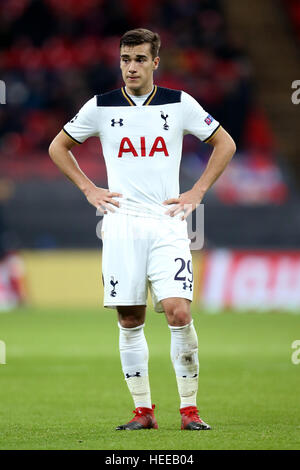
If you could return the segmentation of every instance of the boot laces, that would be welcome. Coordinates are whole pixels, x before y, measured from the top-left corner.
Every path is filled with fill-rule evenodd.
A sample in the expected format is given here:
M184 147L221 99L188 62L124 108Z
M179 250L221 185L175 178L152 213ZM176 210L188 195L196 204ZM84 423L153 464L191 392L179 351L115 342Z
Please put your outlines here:
M199 412L197 408L195 407L190 407L186 410L184 411L184 415L191 419L193 422L197 422L202 423L202 421L200 417L199 416Z
M135 408L137 409L133 410L133 414L135 415L130 422L136 421L140 419L139 418L146 416L146 415L151 413L149 412L151 411L147 412L143 410L140 409L142 408Z

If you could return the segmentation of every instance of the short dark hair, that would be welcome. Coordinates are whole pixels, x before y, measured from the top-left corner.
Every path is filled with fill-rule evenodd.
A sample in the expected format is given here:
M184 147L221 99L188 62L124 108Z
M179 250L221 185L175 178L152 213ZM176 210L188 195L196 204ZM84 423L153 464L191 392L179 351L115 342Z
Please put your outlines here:
M158 56L160 46L161 42L159 34L146 29L141 28L137 28L126 32L120 39L120 48L123 46L134 46L139 45L145 43L149 43L151 47L150 46L151 54L153 59Z

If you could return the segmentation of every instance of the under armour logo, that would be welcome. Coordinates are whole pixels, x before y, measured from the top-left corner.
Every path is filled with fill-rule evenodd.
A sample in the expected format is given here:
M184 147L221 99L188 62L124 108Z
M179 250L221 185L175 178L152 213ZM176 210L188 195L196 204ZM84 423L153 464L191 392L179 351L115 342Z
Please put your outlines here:
M78 115L77 113L74 118L73 118L68 122L73 123L75 123L73 122L77 119Z
M115 288L115 287L118 283L118 281L114 281L114 277L112 275L110 283L113 287L113 289L112 289L110 294L113 298L114 297L117 295Z
M185 290L189 288L190 290L191 292L192 290L192 286L191 282L188 286L186 282L184 282L183 285L183 289Z
M136 373L131 375L127 373L126 372L125 376L127 379L131 377L140 377L140 372L136 372Z
M123 119L119 119L119 121L114 120L116 119L111 119L111 126L114 127L117 123L119 126L123 126Z
M168 126L167 121L168 115L164 115L163 111L161 111L161 117L165 122L163 126L164 129L167 130L169 129L169 124Z

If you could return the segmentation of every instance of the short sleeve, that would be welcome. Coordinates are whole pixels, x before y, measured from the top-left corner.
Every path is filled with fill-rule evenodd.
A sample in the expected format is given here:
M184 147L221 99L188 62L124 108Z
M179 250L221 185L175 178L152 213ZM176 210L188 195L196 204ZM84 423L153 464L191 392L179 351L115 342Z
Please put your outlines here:
M87 102L86 102L76 115L63 127L63 131L74 141L79 144L83 143L86 139L90 137L99 135L98 123L97 114L96 97L95 96Z
M201 105L191 96L185 92L182 92L182 106L183 128L184 134L191 134L197 137L202 141L207 142L210 140L220 127L219 122L203 109Z

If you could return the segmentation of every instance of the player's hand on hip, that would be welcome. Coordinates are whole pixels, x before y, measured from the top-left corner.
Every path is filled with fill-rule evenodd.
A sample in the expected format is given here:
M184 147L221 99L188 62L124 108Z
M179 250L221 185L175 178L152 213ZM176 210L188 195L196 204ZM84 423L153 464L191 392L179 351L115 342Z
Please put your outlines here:
M163 204L166 205L172 205L172 207L166 211L166 215L173 217L182 212L183 214L180 220L185 220L192 211L196 209L196 207L200 204L202 199L196 191L192 189L180 195L179 198L172 198L164 201Z
M102 213L106 214L108 210L109 212L116 212L112 206L120 207L119 202L112 198L117 197L122 197L122 194L116 192L112 192L107 189L101 188L95 186L95 187L90 190L86 195L86 197L89 203Z

